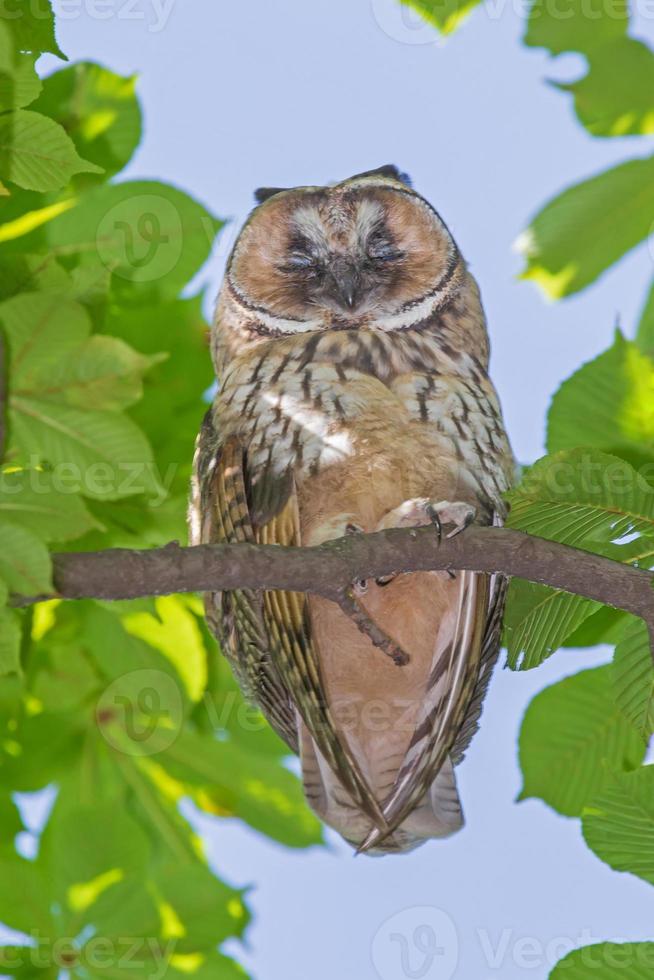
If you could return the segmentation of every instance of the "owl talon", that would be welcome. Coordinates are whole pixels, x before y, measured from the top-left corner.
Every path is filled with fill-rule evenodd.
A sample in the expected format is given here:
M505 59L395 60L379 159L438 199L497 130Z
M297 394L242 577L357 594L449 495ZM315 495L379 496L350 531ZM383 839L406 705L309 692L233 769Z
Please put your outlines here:
M426 512L431 522L435 527L437 532L438 544L440 545L442 538L442 523L436 506L429 502L426 507Z
M456 536L468 527L474 520L476 516L476 509L467 503L459 502L442 501L437 503L429 503L425 509L433 523L439 527L439 543L442 538L442 528L447 525L452 525L452 529L445 535L448 539Z
M414 527L419 527L431 524L435 527L438 537L439 545L442 540L445 526L452 525L452 530L447 533L446 537L451 538L465 529L476 518L476 509L466 502L434 501L427 498L414 498L404 502L398 507L388 512L378 524L375 530L384 530L389 528Z

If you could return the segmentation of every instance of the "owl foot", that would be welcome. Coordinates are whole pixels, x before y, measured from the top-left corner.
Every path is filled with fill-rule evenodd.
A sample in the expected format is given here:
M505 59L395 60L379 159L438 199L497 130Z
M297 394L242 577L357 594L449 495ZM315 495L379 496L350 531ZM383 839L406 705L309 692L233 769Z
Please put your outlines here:
M452 525L452 529L445 536L450 539L460 533L474 521L476 514L476 509L467 503L459 502L442 501L438 503L429 502L425 508L430 521L437 528L439 543L442 538L444 526Z
M445 536L449 538L454 537L472 523L476 515L476 511L474 507L464 502L456 502L444 501L434 502L426 498L415 498L405 502L385 515L377 525L376 530L393 528L426 526L431 524L436 528L439 544L442 539L444 527L453 526ZM395 575L386 575L375 580L379 586L386 586L394 580ZM448 572L451 578L455 578L454 573Z

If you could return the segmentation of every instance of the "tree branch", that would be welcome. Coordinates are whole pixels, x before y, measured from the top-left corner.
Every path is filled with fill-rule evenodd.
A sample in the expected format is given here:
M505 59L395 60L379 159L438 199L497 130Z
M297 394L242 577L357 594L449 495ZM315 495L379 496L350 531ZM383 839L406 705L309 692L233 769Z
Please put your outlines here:
M393 529L371 534L353 535L315 547L287 548L271 545L227 544L184 548L175 543L159 549L139 550L111 549L99 552L65 553L53 555L55 593L47 596L13 596L14 605L25 605L48 598L82 598L123 599L176 593L240 588L277 589L317 594L347 607L351 582L409 571L465 569L482 572L499 572L573 593L635 614L645 621L654 640L654 577L650 572L512 529L472 526L454 538L444 538L440 546L433 528Z

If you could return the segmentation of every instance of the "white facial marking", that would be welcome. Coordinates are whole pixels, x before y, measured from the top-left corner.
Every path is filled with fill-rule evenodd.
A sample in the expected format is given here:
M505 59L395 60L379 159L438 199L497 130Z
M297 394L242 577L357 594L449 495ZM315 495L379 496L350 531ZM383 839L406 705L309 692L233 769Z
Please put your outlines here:
M300 233L305 236L308 240L318 248L324 248L325 240L325 235L322 221L316 209L311 207L300 207L293 214L293 223Z
M356 240L363 243L367 240L374 229L382 219L384 214L384 210L379 203L364 198L358 205L355 222L354 232Z

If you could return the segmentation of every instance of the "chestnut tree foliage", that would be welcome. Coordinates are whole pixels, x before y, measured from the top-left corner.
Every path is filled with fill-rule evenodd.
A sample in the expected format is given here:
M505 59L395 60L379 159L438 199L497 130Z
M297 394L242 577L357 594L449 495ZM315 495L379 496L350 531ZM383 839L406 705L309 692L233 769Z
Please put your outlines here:
M20 611L10 605L11 593L34 595L51 590L51 551L141 548L183 539L192 449L212 379L201 296L185 289L203 266L222 223L188 193L164 183L120 178L140 140L142 119L134 81L94 63L68 64L57 43L49 0L5 0L0 13L0 339L4 359L0 390L0 921L17 933L14 945L0 948L0 974L28 978L150 976L236 979L244 970L219 949L227 938L242 936L250 917L244 892L213 873L188 817L193 806L219 820L236 818L290 848L320 845L323 834L287 764L287 749L242 698L203 621L200 599L189 595L123 602L45 602ZM580 819L585 842L602 862L654 884L654 768L642 765L654 724L654 671L646 628L640 620L582 597L514 580L504 630L509 667L532 670L558 650L609 644L615 653L605 666L580 671L541 692L527 709L520 734L523 797L539 797L561 814ZM639 324L623 324L610 348L575 372L553 396L547 420L547 456L528 467L510 497L510 526L647 569L654 563L654 289L650 289ZM521 239L526 275L555 300L585 288L652 233L654 218L654 157L646 156L654 129L654 53L633 36L623 0L594 0L593 18L581 0L566 0L566 17L554 16L551 0L534 0L526 25L524 44L585 55L588 73L561 89L570 93L579 122L597 139L630 134L643 154L565 190L536 215ZM551 976L610 978L619 959L630 977L652 975L654 943L642 942L576 950L555 968ZM410 0L410 4L442 31L452 30L476 2ZM34 64L44 51L62 58L62 68L41 79ZM45 814L37 827L23 825L38 804Z
M115 180L141 140L141 113L134 80L93 63L68 64L41 81L33 65L44 50L60 55L48 3L29 0L0 21L0 317L5 355L0 525L0 921L40 945L39 956L17 945L0 951L0 975L57 977L63 967L73 976L152 976L163 963L166 977L237 978L244 971L217 948L228 937L241 936L250 918L244 892L212 873L199 839L178 805L183 798L217 819L237 818L290 848L321 843L321 827L304 803L299 781L286 767L286 747L243 700L203 621L200 598L185 596L120 603L44 603L19 613L5 604L9 593L51 589L50 550L153 546L186 538L185 517L193 446L212 380L201 295L180 295L207 259L222 222L191 196L165 183ZM25 800L46 788L50 812L38 840L21 823Z
M538 797L563 816L579 818L587 847L611 867L654 883L654 767L642 764L654 727L654 667L646 625L627 614L577 596L514 579L511 585L504 632L509 667L519 670L533 669L559 649L609 645L615 652L607 665L580 671L545 689L527 708L518 739L524 787L519 798ZM653 260L654 208L654 51L631 33L627 0L532 0L523 40L527 46L545 48L553 57L572 52L585 56L588 71L577 81L556 87L571 94L578 122L595 138L634 136L635 157L565 189L536 214L518 242L526 263L522 277L534 280L550 299L559 300L586 288L636 246L648 247ZM552 398L546 421L546 456L524 471L521 484L510 494L512 527L651 570L654 561L654 280L644 286L644 304L638 324L622 324L611 346L564 381ZM573 951L552 970L551 977L577 980L654 975L654 942L601 944ZM442 31L451 30L479 1L405 0Z

